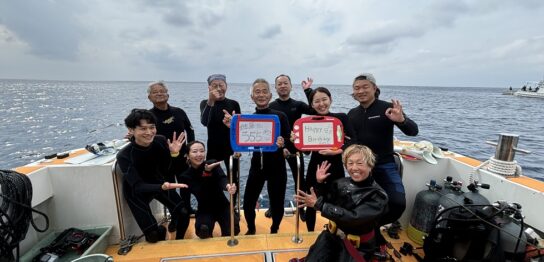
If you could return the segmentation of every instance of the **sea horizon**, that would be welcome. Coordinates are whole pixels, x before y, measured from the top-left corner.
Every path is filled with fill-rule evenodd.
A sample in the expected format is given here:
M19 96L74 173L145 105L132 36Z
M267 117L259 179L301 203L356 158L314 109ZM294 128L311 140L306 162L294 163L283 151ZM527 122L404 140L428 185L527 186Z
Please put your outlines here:
M158 81L162 81L166 83L190 83L195 84L199 83L207 85L206 81L197 81L175 80L164 80L166 79L148 80L89 80L49 79L18 78L0 78L0 81L47 81L70 82L101 82L105 83L112 82L141 82L150 83ZM486 86L466 86L444 85L417 85L395 84L389 84L380 84L377 86L402 87L427 87L450 88L458 87L465 88L490 88L503 89L507 89L510 87ZM351 86L351 83L340 84L336 83L322 83L314 82L314 85L325 85L323 86L331 85L335 86L342 85L347 85ZM227 81L229 85L235 84L244 85L251 85L251 82L233 82ZM271 80L266 79L273 87L274 83L274 79L269 79ZM293 82L294 86L297 83Z

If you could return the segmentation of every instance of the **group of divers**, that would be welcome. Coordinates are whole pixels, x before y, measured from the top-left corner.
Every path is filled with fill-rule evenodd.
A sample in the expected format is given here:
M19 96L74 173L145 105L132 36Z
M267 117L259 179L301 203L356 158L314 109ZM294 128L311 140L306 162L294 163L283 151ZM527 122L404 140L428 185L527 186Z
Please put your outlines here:
M393 134L395 125L407 136L417 136L418 125L405 115L399 100L385 101L379 99L380 90L373 75L368 72L354 77L351 96L360 104L346 113L334 113L329 111L333 100L330 91L324 87L311 88L313 81L310 77L301 84L309 103L290 98L292 86L290 77L282 74L276 77L274 88L265 79L258 78L252 83L250 96L255 105L255 114L277 115L280 121L281 133L276 142L278 149L273 152L253 152L243 198L243 215L247 224L246 236L256 234L255 207L266 181L270 205L269 211L272 222L269 234L277 233L284 214L284 204L287 181L286 160L291 169L295 183L298 166L296 158L286 157L297 153L292 141L291 129L295 121L305 115L331 116L339 119L343 124L344 144L341 148L298 153L302 160L301 174L305 174L303 157L310 157L305 176L300 178L299 189L294 197L297 202L301 219L305 219L307 230L314 231L317 211L330 221L328 229L323 231L311 248L306 261L316 258L342 262L342 256L353 256L352 248L359 255L369 259L373 252L386 242L378 228L395 221L401 216L406 206L405 191L393 154ZM215 222L220 226L222 236L231 235L230 201L224 195L225 190L235 199L240 189L234 170L227 169L226 175L221 166L222 161L228 168L231 155L238 156L232 149L230 142L230 124L233 116L241 113L239 102L226 97L227 83L225 74L212 74L207 79L209 96L200 103L200 123L207 127L207 145L200 141L196 141L191 122L183 109L168 104L168 88L164 82L153 82L148 87L148 98L153 104L153 109L133 109L124 121L131 142L117 154L117 162L123 173L123 194L134 217L148 242L165 241L167 231L177 239L183 239L190 221L190 194L194 195L198 203L195 219L195 232L199 238L212 238ZM165 226L156 221L149 204L154 198L162 203L171 213L171 221ZM342 252L331 251L344 239L351 240ZM240 234L239 214L234 212L234 235ZM271 102L273 88L279 97Z

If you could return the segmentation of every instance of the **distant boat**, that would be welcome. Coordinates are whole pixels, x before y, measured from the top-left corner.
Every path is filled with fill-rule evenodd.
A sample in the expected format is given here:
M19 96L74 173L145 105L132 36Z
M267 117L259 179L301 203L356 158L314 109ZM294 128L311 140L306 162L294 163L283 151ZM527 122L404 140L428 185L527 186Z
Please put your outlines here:
M544 98L544 80L540 80L539 82L527 82L521 89L514 92L513 95L523 97L529 97ZM533 85L534 83L534 87L533 89Z
M516 91L512 89L512 88L511 86L508 90L503 92L502 94L505 95L513 95Z

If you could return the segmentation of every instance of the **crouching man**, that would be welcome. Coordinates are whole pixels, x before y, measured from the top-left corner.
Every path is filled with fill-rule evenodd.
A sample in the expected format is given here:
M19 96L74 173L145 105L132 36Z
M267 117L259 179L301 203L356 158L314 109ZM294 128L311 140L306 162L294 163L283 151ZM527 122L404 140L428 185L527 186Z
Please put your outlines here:
M131 143L121 150L117 155L117 160L123 175L122 184L123 194L138 225L144 234L147 241L152 243L166 239L166 230L170 232L176 232L176 239L183 239L188 225L182 223L178 223L183 216L188 217L188 212L183 204L187 199L182 199L175 189L180 188L187 188L186 184L175 183L175 177L174 172L179 165L183 165L184 157L179 155L179 151L185 141L185 133L181 133L177 137L175 131L171 140L156 134L156 118L149 110L141 109L133 109L125 119L125 124L132 136ZM153 214L149 204L154 199L158 200L168 209L171 215L171 220L167 230L163 225L159 225Z

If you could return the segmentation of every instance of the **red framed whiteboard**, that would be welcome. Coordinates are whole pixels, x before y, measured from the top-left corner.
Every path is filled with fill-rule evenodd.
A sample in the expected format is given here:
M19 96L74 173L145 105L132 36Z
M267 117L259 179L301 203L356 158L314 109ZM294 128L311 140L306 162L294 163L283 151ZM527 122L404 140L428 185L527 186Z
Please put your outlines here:
M315 151L325 149L340 149L344 143L344 135L342 122L337 118L329 116L308 116L296 120L293 126L294 141L293 142L296 148L302 151Z

